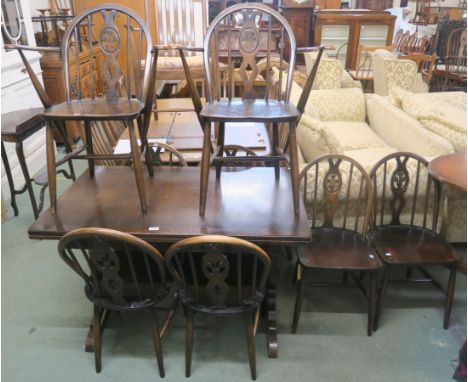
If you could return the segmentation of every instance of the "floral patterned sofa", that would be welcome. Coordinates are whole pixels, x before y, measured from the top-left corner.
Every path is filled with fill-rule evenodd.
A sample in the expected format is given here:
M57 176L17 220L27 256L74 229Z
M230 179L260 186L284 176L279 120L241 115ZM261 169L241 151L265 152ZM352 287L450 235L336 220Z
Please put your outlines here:
M297 126L297 138L300 156L301 169L309 162L322 155L333 153L343 154L351 157L357 161L369 172L380 159L389 154L398 151L411 151L421 155L428 160L455 150L442 136L425 130L421 126L414 135L408 132L406 125L411 117L401 110L400 118L405 118L406 122L401 122L392 116L382 114L375 102L377 97L381 100L387 98L376 95L365 95L360 88L341 88L331 89L312 90L304 112ZM446 188L449 198L449 219L446 233L447 239L453 242L466 242L466 196ZM290 98L293 103L297 102L303 89L294 81ZM352 194L359 189L358 179L353 179L351 185ZM417 211L423 211L422 202L417 202ZM278 71L272 77L278 81ZM416 224L422 215L416 217ZM312 177L308 177L308 182L313 181ZM306 200L306 209L310 209ZM351 218L348 223L353 224ZM407 197L412 197L410 192Z
M368 95L366 100L367 116L371 128L387 143L399 151L410 151L420 155L429 160L438 156L447 154L466 149L467 94L463 92L452 92L415 94L395 87L389 97L383 97L376 94ZM444 186L443 190L448 197L448 204L447 239L452 242L466 242L466 193Z

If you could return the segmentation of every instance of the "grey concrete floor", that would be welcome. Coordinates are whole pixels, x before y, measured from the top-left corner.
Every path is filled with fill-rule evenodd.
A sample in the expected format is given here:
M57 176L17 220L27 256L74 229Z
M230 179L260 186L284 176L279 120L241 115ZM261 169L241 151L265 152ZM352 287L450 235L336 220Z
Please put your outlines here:
M450 381L457 363L459 350L466 337L466 275L458 274L456 290L450 328L446 331L442 328L444 296L431 285L392 284L389 289L379 329L372 337L366 337L366 302L352 282L348 286L335 288L308 288L297 335L289 334L296 289L290 283L293 264L278 252L272 256L280 269L280 282L278 290L279 359L268 359L266 352L265 326L260 326L256 339L258 380L263 381ZM146 311L111 316L103 338L103 369L100 375L95 373L93 353L84 353L84 341L92 311L92 305L85 297L81 280L60 259L56 249L57 241L29 241L26 232L33 219L28 197L24 194L18 198L19 216L14 218L10 208L8 221L2 225L1 261L2 294L2 376L5 381L153 381L159 379L151 339L151 322ZM243 322L238 318L218 318L196 315L195 328L192 381L250 381ZM184 319L180 307L163 343L167 381L184 381ZM72 183L59 178L59 187L62 191ZM446 272L438 270L437 274L445 284L447 277ZM316 277L341 278L335 274L321 274ZM461 245L461 252L466 256L466 249Z

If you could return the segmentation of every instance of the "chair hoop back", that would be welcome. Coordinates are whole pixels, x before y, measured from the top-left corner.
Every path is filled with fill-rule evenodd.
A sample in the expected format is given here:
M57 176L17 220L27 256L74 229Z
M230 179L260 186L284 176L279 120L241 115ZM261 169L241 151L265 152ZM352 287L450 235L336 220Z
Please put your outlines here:
M241 64L238 70L243 84L243 91L242 98L247 99L255 98L253 87L259 73L256 59L261 49L266 50L267 65L266 72L266 84L269 85L270 60L275 42L274 32L279 34L279 60L283 60L285 41L285 33L290 45L288 76L285 97L285 102L289 102L296 57L296 42L293 30L285 18L269 6L262 4L241 3L227 8L215 17L209 27L205 36L203 48L204 65L207 81L207 89L208 101L211 103L220 98L222 80L217 59L219 56L220 34L226 35L227 45L220 48L227 49L227 72L228 78L224 96L231 98L234 93L234 49L238 50L238 56L241 60ZM268 98L268 90L264 96Z
M331 154L319 157L306 165L301 172L299 179L305 204L311 212L309 217L313 229L317 227L350 229L363 234L367 233L369 217L372 205L372 192L371 181L365 169L355 160L343 155ZM339 210L342 217L341 223L337 224L337 214Z
M61 50L67 102L71 102L72 98L94 98L104 93L109 100L121 98L123 92L129 99L134 95L141 101L146 99L151 59L152 42L149 30L143 20L133 10L117 4L102 4L87 9L73 19L68 26L63 37ZM81 88L80 55L88 53L89 57L90 87L90 97L83 97ZM101 68L103 84L98 83L94 75L94 59L93 55L95 34L96 28L98 28L98 45L104 58ZM71 73L70 65L73 60L75 62L76 70L74 86L72 86L70 77ZM126 65L126 73L121 69ZM123 83L126 88L121 89ZM127 57L121 57L125 53Z
M256 308L263 298L267 278L271 265L271 260L269 255L257 245L241 239L218 235L208 235L190 238L180 241L169 248L165 255L166 265L175 281L179 285L181 301L197 310L214 313L229 313L240 312Z
M384 225L397 225L406 224L425 228L436 232L438 225L438 219L440 199L440 185L428 172L428 161L416 154L407 152L396 152L388 155L375 164L370 173L370 177L372 181L374 193L373 213L371 219L372 228Z
M99 228L82 228L71 231L59 241L58 252L67 265L84 279L86 296L97 306L114 310L128 310L142 308L155 305L165 297L169 290L163 256L158 250L142 240L129 234L109 229ZM77 256L80 252L82 256Z

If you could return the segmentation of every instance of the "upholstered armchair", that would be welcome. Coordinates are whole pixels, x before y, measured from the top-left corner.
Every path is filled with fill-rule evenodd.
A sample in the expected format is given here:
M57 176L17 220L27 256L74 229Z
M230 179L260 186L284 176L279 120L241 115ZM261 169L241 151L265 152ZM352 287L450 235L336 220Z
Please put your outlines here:
M374 92L379 95L384 96L388 95L391 89L397 87L408 91L420 93L428 92L428 86L423 80L420 73L418 73L418 66L414 61L407 59L398 59L389 51L383 49L379 49L372 53L372 65L374 73Z

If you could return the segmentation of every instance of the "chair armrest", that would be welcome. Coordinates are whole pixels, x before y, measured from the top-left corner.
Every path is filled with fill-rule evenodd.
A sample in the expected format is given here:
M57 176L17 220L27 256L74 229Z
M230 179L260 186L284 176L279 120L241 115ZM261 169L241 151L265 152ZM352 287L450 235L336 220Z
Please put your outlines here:
M181 51L179 50L194 52L202 52L205 50L201 47L189 47L177 44L172 44L168 45L155 45L152 50L154 53L157 49L158 51L162 50L171 51L169 50L174 50Z
M24 51L29 51L48 52L55 52L60 53L61 49L58 47L47 47L29 46L23 45L5 44L3 49L13 49L21 51L26 50Z
M388 144L399 151L406 151L413 152L426 158L438 156L454 152L452 144L442 137L428 130L419 122L391 103L388 98L374 94L368 96L366 102L369 125L376 133L380 137Z
M324 45L308 47L297 47L296 49L296 53L299 54L304 54L309 52L318 51L322 49L325 50L334 50L335 48L336 47L332 44L328 44L330 45Z

